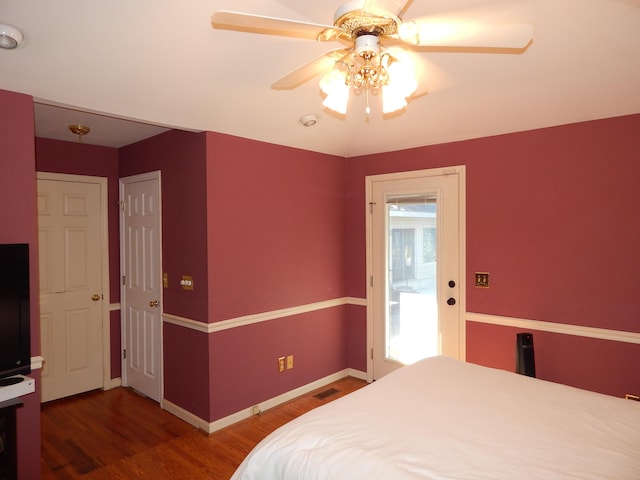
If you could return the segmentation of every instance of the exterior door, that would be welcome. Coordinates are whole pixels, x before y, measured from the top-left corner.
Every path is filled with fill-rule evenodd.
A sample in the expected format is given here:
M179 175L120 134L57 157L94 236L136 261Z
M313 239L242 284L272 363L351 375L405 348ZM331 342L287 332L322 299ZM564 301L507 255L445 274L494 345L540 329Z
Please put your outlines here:
M48 401L103 387L103 319L105 315L103 289L103 223L105 216L103 194L106 189L106 179L90 177L77 177L78 181L65 180L73 176L60 176L60 180L47 179L57 175L38 173L37 192L39 254L41 349L45 360L42 371L42 402Z
M367 184L370 212L368 227L369 277L368 305L370 360L370 377L377 379L401 366L427 357L441 354L464 359L464 320L463 217L461 195L464 178L464 167L458 167L367 177Z
M123 384L130 387L160 403L162 396L162 285L161 249L161 216L160 171L120 179L121 220L121 270L123 277L122 286Z

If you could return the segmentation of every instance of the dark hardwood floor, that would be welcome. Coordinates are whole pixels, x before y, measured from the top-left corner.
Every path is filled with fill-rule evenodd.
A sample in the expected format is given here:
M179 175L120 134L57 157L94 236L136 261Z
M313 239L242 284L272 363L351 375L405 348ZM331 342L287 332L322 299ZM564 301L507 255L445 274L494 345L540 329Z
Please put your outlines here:
M97 391L48 403L42 405L42 480L75 479L192 479L227 480L251 449L270 432L307 411L367 385L364 381L348 377L209 435L198 430L169 413L160 409L158 404L126 388L119 388L104 392ZM332 388L338 390L324 398L316 395Z

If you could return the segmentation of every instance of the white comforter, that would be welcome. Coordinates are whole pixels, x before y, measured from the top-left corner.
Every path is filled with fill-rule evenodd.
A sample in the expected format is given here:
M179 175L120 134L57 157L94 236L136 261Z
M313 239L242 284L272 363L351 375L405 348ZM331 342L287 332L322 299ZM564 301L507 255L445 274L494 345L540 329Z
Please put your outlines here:
M405 367L360 390L312 411L282 427L264 440L252 451L235 473L231 480L317 480L492 479L518 480L527 479L587 479L640 480L640 407L638 403L441 357L433 357Z

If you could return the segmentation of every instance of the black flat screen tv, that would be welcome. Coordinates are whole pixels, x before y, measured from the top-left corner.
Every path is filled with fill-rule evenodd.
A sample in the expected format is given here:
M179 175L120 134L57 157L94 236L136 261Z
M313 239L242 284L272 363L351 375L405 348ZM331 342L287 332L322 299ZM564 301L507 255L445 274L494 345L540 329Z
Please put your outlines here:
M27 374L31 373L30 334L30 297L29 274L29 244L0 244L0 385L10 383L5 379L20 374Z

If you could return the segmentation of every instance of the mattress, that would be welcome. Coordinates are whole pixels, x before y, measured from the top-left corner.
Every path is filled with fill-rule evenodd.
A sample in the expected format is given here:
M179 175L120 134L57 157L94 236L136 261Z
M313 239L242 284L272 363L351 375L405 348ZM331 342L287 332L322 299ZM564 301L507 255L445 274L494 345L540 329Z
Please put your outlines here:
M640 480L640 403L472 364L441 356L426 359L400 369L353 393L313 410L280 428L267 437L248 455L233 476L231 480L374 479L396 480L411 479L546 479L595 479Z

